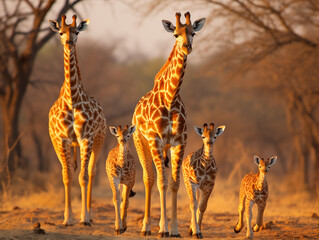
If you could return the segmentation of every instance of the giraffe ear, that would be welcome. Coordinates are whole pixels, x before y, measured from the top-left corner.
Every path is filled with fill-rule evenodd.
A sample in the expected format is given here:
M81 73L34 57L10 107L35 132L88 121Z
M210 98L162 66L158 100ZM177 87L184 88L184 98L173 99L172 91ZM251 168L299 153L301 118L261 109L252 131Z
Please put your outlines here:
M215 137L219 136L224 132L225 128L225 126L223 125L221 126L220 126L216 129L215 133Z
M84 31L87 27L89 24L90 20L89 19L85 19L87 20L84 20L78 25L77 30L80 31Z
M193 24L192 26L195 32L200 31L204 25L206 20L206 18L202 18L197 20L196 20Z
M131 136L135 131L136 129L136 125L131 125L133 126L129 127L129 131L128 131Z
M59 32L60 30L60 28L58 22L53 20L49 20L49 22L51 29L55 32Z
M164 27L167 32L174 32L176 28L170 21L166 20L162 20L162 23Z
M112 126L109 127L109 128L112 135L117 136L117 128Z
M196 133L200 136L202 136L203 132L203 129L200 127L194 126L194 129Z
M260 161L260 157L259 157L256 155L254 155L254 161L257 166L259 166Z
M270 158L269 162L269 166L271 166L275 164L277 160L277 156L274 156Z

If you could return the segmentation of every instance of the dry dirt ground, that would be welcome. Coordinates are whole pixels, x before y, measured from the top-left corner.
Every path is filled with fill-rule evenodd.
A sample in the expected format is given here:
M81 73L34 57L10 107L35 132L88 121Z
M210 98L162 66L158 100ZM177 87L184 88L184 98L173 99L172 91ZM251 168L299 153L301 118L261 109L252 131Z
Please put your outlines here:
M155 186L152 195L152 236L140 238L139 233L142 223L144 208L144 193L143 184L135 186L136 196L131 199L128 214L128 227L126 232L119 236L114 236L114 210L110 190L106 186L95 188L94 193L94 200L93 205L94 221L91 227L79 225L80 217L80 199L78 187L75 187L72 203L75 225L67 228L62 226L64 205L63 189L56 190L52 189L44 193L39 192L22 197L9 199L0 205L0 239L157 239L158 225L160 213L158 193ZM255 234L253 239L319 239L319 211L318 204L311 201L301 194L292 193L279 195L275 190L268 200L264 218L267 228ZM238 234L233 233L233 228L237 221L237 191L227 189L217 185L212 196L209 201L208 207L203 220L202 232L205 239L245 239L245 228ZM182 185L181 185L178 204L178 212L179 230L183 239L189 239L188 232L190 217L190 211L188 205L188 198ZM34 222L39 222L46 234L35 234L33 228ZM168 218L170 215L170 197L168 193ZM256 206L254 206L254 215L253 222L255 222L256 212Z

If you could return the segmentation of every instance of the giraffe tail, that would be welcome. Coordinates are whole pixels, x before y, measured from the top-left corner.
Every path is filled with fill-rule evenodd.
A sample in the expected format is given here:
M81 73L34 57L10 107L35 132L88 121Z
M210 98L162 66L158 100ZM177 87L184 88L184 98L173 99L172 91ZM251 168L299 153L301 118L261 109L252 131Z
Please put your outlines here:
M74 160L73 158L74 164L74 171L78 170L77 169L77 158L76 151L76 147L74 147Z
M132 190L130 190L129 197L130 198L135 196L136 192L135 192Z

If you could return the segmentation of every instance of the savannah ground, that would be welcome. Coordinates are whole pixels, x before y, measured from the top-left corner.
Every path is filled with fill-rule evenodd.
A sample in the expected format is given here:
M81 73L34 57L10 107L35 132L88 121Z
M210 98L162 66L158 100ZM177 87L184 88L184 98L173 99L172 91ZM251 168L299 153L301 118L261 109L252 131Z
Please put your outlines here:
M50 185L46 185L46 190L28 190L28 186L21 180L14 185L21 187L20 191L23 195L13 194L2 201L0 215L0 239L156 239L160 214L160 208L158 192L155 185L152 192L152 236L144 237L138 236L142 226L144 207L144 188L139 174L134 189L137 193L130 201L127 220L128 224L127 231L122 235L114 236L114 208L112 202L112 195L107 178L93 189L93 213L94 221L91 227L79 225L81 203L78 183L74 176L72 205L74 216L74 226L66 228L62 226L64 207L64 191L60 180L52 181ZM290 183L279 184L279 180L269 175L268 180L270 192L263 220L267 227L254 235L255 239L319 239L319 209L318 202L312 200L307 193L296 190L288 191ZM202 232L205 239L245 239L245 228L238 234L234 233L233 228L237 221L238 188L240 184L231 184L219 177L212 195L208 203L208 207L204 215ZM179 230L182 238L189 239L188 232L190 220L190 213L187 196L183 182L181 182L178 203L178 212ZM33 224L39 222L45 231L44 235L34 234ZM168 193L168 218L170 218L170 193ZM256 206L254 206L253 216L253 224L256 218Z

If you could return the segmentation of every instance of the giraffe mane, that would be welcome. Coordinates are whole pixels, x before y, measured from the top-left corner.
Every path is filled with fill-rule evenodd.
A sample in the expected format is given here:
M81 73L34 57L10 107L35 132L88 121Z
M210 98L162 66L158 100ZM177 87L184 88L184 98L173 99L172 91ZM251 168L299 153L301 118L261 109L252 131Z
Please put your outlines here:
M171 61L171 60L173 57L177 43L176 41L175 44L166 62L160 70L155 77L155 79L158 79L162 74L168 67Z

